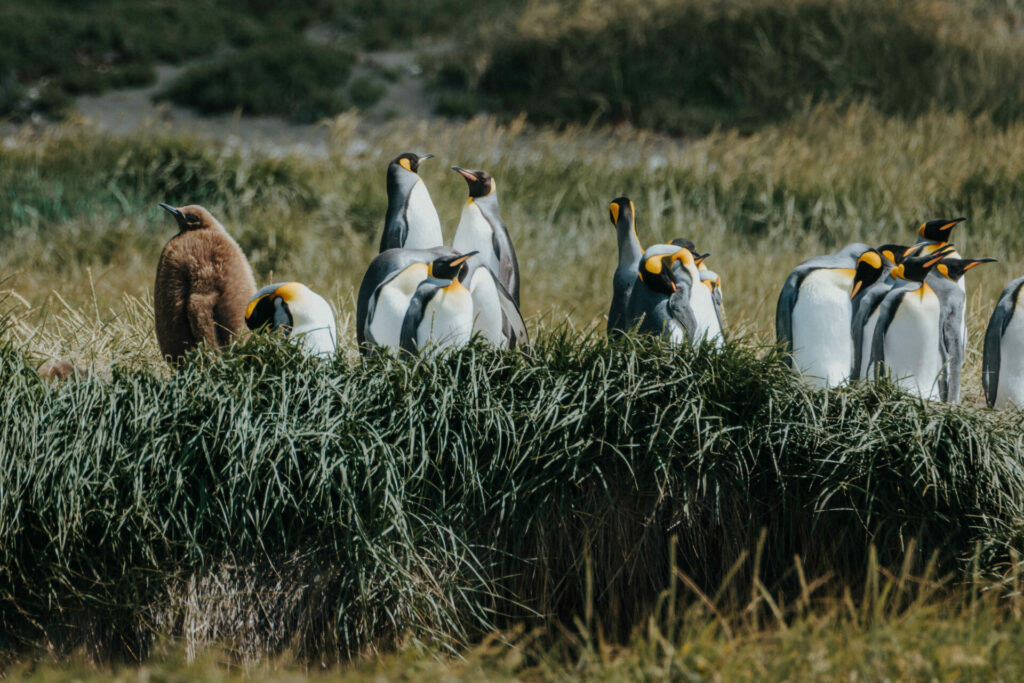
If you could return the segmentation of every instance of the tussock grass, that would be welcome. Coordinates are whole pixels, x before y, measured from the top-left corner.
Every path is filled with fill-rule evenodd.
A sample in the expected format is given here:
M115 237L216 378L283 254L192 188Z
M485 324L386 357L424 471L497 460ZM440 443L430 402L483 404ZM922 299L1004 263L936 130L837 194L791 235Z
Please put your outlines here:
M624 639L652 612L675 567L707 594L732 573L737 586L759 581L771 591L800 592L792 556L800 555L806 575L862 583L865 547L876 544L877 566L922 571L931 559L943 573L999 572L1019 549L1024 490L1017 414L916 402L883 385L829 393L807 391L774 358L735 343L720 354L708 348L678 352L648 340L577 339L569 330L543 336L530 353L499 353L479 346L434 360L375 358L360 364L341 357L326 366L273 339L253 339L220 356L197 357L173 376L144 367L115 366L109 379L94 375L55 385L36 378L30 358L8 342L0 352L0 418L7 426L0 438L0 617L7 646L86 647L99 655L145 653L154 631L181 637L193 648L214 640L246 652L354 653L403 641L457 645L509 621L568 623L581 615L608 638Z
M866 100L887 113L914 117L935 108L972 114L989 113L999 122L1018 121L1024 109L1018 90L1006 87L1024 67L1024 48L1013 32L1020 10L995 11L994 5L933 0L906 2L899 0L746 0L724 4L699 0L650 2L577 0L573 2L537 2L497 26L485 26L473 59L464 47L455 49L441 80L441 88L457 88L460 80L479 96L483 109L515 115L525 111L535 122L620 121L678 132L703 132L720 125L752 128L781 119L803 107L806 101Z

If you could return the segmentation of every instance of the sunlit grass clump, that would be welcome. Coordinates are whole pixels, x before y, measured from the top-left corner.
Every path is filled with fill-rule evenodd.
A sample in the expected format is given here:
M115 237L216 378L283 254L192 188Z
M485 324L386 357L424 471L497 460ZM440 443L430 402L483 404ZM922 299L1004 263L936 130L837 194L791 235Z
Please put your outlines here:
M1024 503L1018 416L968 407L936 406L907 398L884 385L827 393L802 389L771 351L745 345L677 351L649 339L578 339L569 330L542 335L531 351L501 353L478 346L435 360L339 357L329 364L306 358L276 339L254 339L217 356L197 356L173 375L160 366L128 364L56 384L37 378L32 357L9 342L0 351L0 473L0 621L7 645L87 646L101 653L144 654L154 633L232 644L245 651L360 652L369 647L391 647L409 636L422 643L459 644L510 623L568 624L585 612L608 638L624 639L650 614L675 567L703 591L714 591L728 575L747 583L755 578L773 591L800 591L793 557L809 576L831 576L839 583L863 581L866 549L874 544L879 566L998 575L1019 547Z

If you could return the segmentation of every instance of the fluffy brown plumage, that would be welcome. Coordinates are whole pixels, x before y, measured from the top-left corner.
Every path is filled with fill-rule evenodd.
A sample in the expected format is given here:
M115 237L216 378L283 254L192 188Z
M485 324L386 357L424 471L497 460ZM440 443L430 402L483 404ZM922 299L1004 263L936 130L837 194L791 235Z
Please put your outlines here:
M157 338L162 355L173 364L187 351L204 342L209 346L216 347L226 344L245 327L244 321L246 306L257 290L251 268L238 245L227 233L221 224L203 207L194 205L176 208L161 204L177 221L180 232L170 239L163 249L158 264L154 292L154 308Z

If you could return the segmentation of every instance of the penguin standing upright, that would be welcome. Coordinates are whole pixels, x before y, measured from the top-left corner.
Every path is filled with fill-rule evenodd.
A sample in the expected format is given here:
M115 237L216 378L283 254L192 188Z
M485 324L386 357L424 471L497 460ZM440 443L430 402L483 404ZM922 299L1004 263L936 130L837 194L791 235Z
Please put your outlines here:
M337 330L333 312L327 301L304 285L297 282L271 284L259 290L247 306L245 321L250 330L257 330L267 325L272 330L282 330L289 339L297 341L305 351L313 355L330 356L334 354L337 344L336 338Z
M154 289L154 311L157 340L163 357L173 362L202 342L215 348L229 343L245 326L244 318L247 304L257 289L251 268L240 248L223 227L204 207L194 205L177 208L161 203L161 207L174 217L180 231L164 247L159 258Z
M470 266L463 282L470 293L474 306L473 332L498 348L506 349L527 345L529 341L525 323L513 297L487 265L479 264L475 268Z
M966 297L964 293L964 276L967 271L982 264L996 262L996 258L964 259L951 257L947 254L928 274L925 281L938 294L941 305L941 319L950 321L948 330L944 329L944 333L952 336L946 341L947 359L945 365L945 371L940 377L940 387L941 399L945 402L955 403L959 401L962 364L965 355L967 342L966 323Z
M455 166L451 167L466 179L469 187L469 197L465 205L451 247L462 253L477 252L468 263L470 271L481 265L488 267L500 283L511 295L516 306L520 306L520 279L518 261L506 226L499 212L496 188L496 183L490 174L481 170L468 170Z
M1010 404L1019 409L1024 407L1024 312L1020 308L1021 289L1024 285L1024 276L1012 281L1003 289L987 326L984 343L982 381L987 402L990 407L1001 408Z
M357 340L362 353L368 353L370 345L399 349L401 328L411 299L420 283L430 277L461 280L466 276L466 262L473 254L459 254L447 246L423 250L395 249L385 251L373 259L360 285L357 300L356 323Z
M445 280L429 276L418 285L403 319L400 337L400 348L411 353L438 352L444 349L465 346L472 338L474 307L470 293L459 280Z
M850 298L858 257L870 248L867 244L854 243L831 255L813 258L799 264L788 276L777 303L776 318L777 342L787 350L786 363L799 372L811 386L832 387L845 382L849 377L853 361L852 341L850 331L852 308Z
M917 230L919 238L916 245L921 245L920 254L926 255L945 247L951 240L953 228L967 220L965 216L952 219L941 218L923 222ZM959 254L954 251L949 256L953 258L959 258Z
M427 249L444 245L439 217L425 185L418 174L419 163L434 156L432 154L418 155L411 153L404 153L395 158L389 165L387 171L387 188L388 204L385 221L385 225L380 244L379 253L394 248Z
M613 278L613 295L608 315L607 334L619 333L627 330L627 307L632 289L637 280L638 270L643 251L636 233L635 222L635 212L633 203L628 197L618 197L609 204L609 212L612 224L616 227L618 247L618 263Z
M897 283L880 304L877 323L873 334L870 362L880 371L884 367L904 390L929 400L944 400L942 384L951 364L955 362L960 344L959 326L954 314L955 306L944 305L938 294L926 281L927 275L942 258L954 250L950 245L938 251L905 258L892 272ZM950 287L960 295L959 288Z

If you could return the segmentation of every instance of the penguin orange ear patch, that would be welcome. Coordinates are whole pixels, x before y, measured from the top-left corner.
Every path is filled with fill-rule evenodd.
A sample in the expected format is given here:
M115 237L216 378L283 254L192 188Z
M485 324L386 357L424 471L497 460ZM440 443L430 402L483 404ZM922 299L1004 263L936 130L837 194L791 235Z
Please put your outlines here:
M617 224L619 218L620 208L619 204L613 201L609 206L610 215L613 223Z
M412 172L411 164L408 158L399 158L399 164L406 170Z

